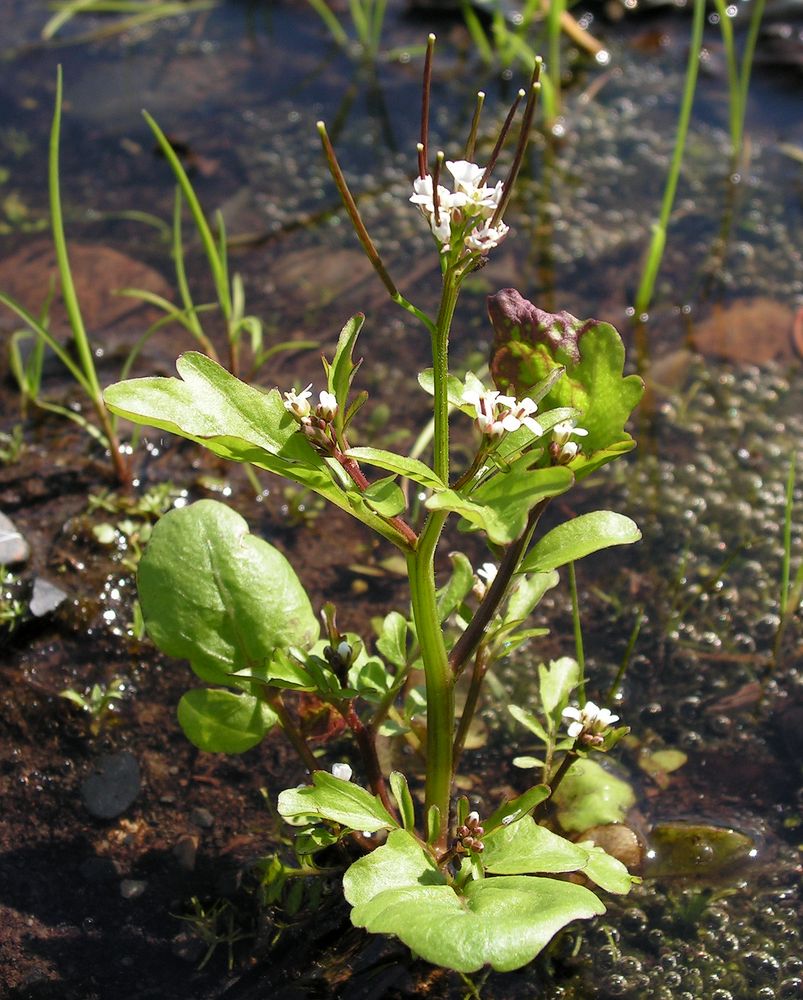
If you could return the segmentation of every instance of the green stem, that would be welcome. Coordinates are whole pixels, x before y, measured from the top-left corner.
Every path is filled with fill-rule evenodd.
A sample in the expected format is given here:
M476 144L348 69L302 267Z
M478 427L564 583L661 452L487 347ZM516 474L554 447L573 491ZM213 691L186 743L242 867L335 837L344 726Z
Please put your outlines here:
M568 574L572 608L572 615L576 654L579 671L578 696L581 705L585 704L586 700L585 689L585 662L581 620L580 619L578 595L574 562L568 562Z
M276 713L280 724L286 736L310 774L321 768L301 732L288 712L280 693L271 689L266 689L265 700Z
M486 629L506 593L511 580L530 542L541 515L549 502L549 497L538 502L529 514L527 526L521 537L507 547L501 561L496 575L470 622L453 647L450 656L450 663L453 673L457 677L470 656L474 653L485 634Z
M487 648L481 645L476 654L469 689L454 741L453 754L453 767L456 771L460 758L464 749L467 736L479 702L479 697L489 664L490 654Z
M449 664L437 609L436 591L434 575L434 552L447 515L441 511L431 513L420 535L418 549L408 554L407 558L413 616L425 671L427 707L427 755L425 805L426 812L434 805L438 807L440 814L440 842L445 846L448 824L452 774L452 746L454 722L454 702L453 677Z
M435 327L432 333L432 347L434 390L434 450L433 469L443 482L448 484L450 471L449 450L449 426L448 377L449 373L448 352L449 333L457 302L459 287L454 273L451 268L447 268L443 275L442 296Z

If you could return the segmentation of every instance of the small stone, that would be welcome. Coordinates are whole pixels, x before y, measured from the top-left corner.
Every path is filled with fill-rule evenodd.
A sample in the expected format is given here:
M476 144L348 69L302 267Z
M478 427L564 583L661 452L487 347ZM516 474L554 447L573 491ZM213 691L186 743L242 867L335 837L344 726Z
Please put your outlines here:
M205 947L204 942L197 937L188 932L182 932L174 938L171 944L171 950L174 956L191 963L197 963L202 957L205 951Z
M30 555L30 547L25 539L8 517L0 512L0 565L7 567L27 562Z
M623 824L604 824L589 828L576 838L579 842L591 841L624 864L630 871L638 871L642 866L644 855L643 846L637 834L629 827Z
M172 853L181 869L188 872L194 871L199 840L197 836L188 834L181 837L174 847Z
M93 770L83 781L81 787L81 794L84 804L91 815L101 819L111 819L125 812L135 800L140 791L141 783L139 764L133 754L127 751L102 755L96 763Z
M56 609L68 596L65 591L41 577L34 578L32 594L29 606L30 613L37 618L43 617Z
M147 887L147 882L143 880L125 879L120 882L120 893L123 899L135 899L143 895Z
M84 860L79 867L79 873L87 882L100 883L112 881L119 877L120 873L119 867L113 859L101 856L93 856Z
M214 823L214 818L211 812L204 808L200 807L193 810L190 818L192 823L204 829L209 829L213 827Z

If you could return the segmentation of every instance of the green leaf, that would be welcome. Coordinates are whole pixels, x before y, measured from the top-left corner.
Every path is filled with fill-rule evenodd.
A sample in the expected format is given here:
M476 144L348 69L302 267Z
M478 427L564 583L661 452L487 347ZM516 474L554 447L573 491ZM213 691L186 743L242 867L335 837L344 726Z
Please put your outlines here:
M378 650L387 661L398 667L404 667L407 662L407 637L408 625L406 619L398 612L392 611L384 618L379 636L376 645Z
M370 832L393 829L398 826L376 796L359 786L323 771L317 771L312 775L313 785L295 789L287 789L279 795L278 812L289 821L297 820L303 817L311 817L328 820L355 830Z
M303 587L285 557L265 541L249 534L245 519L225 505L212 500L201 500L187 507L171 510L156 524L138 571L139 598L147 631L155 643L170 656L189 660L196 675L211 683L234 686L230 673L266 664L278 647L312 645L319 633L318 622Z
M529 616L548 590L552 589L559 584L559 575L555 572L539 572L529 576L523 576L517 577L507 599L507 603L505 611L505 623L523 622Z
M641 539L641 533L636 524L630 518L612 511L602 510L583 514L552 529L535 544L520 566L520 572L545 572L579 559L594 552L616 545L631 544Z
M389 774L389 781L392 793L397 804L404 828L409 831L413 831L415 827L415 813L413 800L405 776L400 772L394 771Z
M463 410L467 413L474 413L473 406L463 402L463 395L464 385L458 377L453 375L447 375L447 393L448 403L452 406ZM418 381L420 385L429 395L434 396L434 371L431 367L418 374Z
M369 507L358 490L334 478L332 470L298 430L298 425L286 410L280 393L275 389L266 393L237 379L224 368L203 354L188 352L178 359L176 366L181 378L140 378L117 383L105 390L104 398L110 411L134 422L166 430L201 444L214 453L229 460L248 463L301 484L370 526L405 551L410 545L397 530Z
M350 448L345 454L356 460L407 478L431 490L437 491L445 489L445 483L427 466L421 461L381 449L366 447Z
M205 752L239 754L257 745L279 719L265 702L251 695L224 690L214 690L199 688L184 693L178 704L178 720L187 738L197 747Z
M563 365L566 371L544 398L541 410L563 406L573 407L582 413L579 424L590 433L582 440L583 451L588 456L613 446L632 445L632 441L624 429L626 421L643 394L643 381L636 375L623 377L624 349L620 336L611 325L593 320L579 320L566 312L552 314L539 309L513 289L504 289L489 299L489 312L495 333L490 370L497 386L518 396L530 386L540 382L556 367Z
M402 491L395 481L396 476L389 476L370 484L363 494L364 499L372 509L384 517L393 517L401 513L406 508L405 499Z
M555 724L559 724L563 710L567 705L571 693L580 681L580 672L578 664L574 659L567 657L562 657L557 660L550 661L548 668L545 664L539 664L539 691L544 712L552 719Z
M636 800L631 786L608 771L596 762L589 759L581 759L572 764L553 796L558 809L557 818L563 830L580 832L597 825L621 822Z
M449 580L437 593L437 604L439 620L443 622L460 606L474 585L474 572L470 561L462 552L451 552L450 557L452 565L452 573Z
M623 894L629 892L633 881L624 865L591 842L583 844L574 843L536 824L530 815L509 825L498 827L484 837L483 865L489 873L508 875L536 873L553 873L580 872L607 891Z
M531 788L521 795L502 804L488 819L483 822L483 826L487 834L500 826L512 823L523 817L549 796L550 790L548 786L540 784Z
M447 883L428 854L405 830L391 832L386 844L350 867L343 880L346 899L353 904L352 923L375 933L395 934L415 953L433 964L469 973L489 964L498 971L511 971L531 961L565 925L576 919L589 918L605 911L602 902L585 887L562 881L522 876L470 881L461 894Z
M545 743L549 743L549 738L546 731L536 716L516 705L508 705L508 711L516 720Z
M354 689L364 698L373 702L379 702L391 688L394 682L394 678L382 660L377 657L371 657L361 656L349 670L348 683Z
M499 826L484 837L485 850L483 854L483 864L491 874L513 875L536 873L561 873L577 871L584 867L588 859L588 852L560 836L539 825L528 815L506 826Z
M594 882L605 891L618 894L627 894L634 883L641 880L632 877L624 864L591 841L578 843L577 846L587 850L589 855L587 863L583 870L583 874Z
M359 312L347 322L340 333L333 360L331 364L324 358L324 368L327 374L328 390L337 398L338 410L335 422L338 431L342 432L347 409L349 393L354 376L361 362L354 363L352 356L354 347L365 320L365 316Z
M473 492L469 498L453 490L447 490L433 495L425 502L429 510L448 510L460 514L472 527L484 530L492 542L503 546L517 539L525 529L529 512L540 500L560 494L569 489L575 478L567 467L532 469L527 467L532 460L530 456L524 456L506 472L497 474Z

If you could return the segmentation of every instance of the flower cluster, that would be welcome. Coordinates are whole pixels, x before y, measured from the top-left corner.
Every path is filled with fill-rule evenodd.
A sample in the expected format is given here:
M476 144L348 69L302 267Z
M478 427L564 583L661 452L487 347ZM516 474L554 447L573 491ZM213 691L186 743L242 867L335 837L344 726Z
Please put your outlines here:
M333 441L332 423L335 419L338 409L336 397L330 391L322 390L319 394L319 402L314 411L310 401L312 394L312 383L298 393L292 390L284 393L284 407L298 422L302 431L313 445L328 452Z
M284 407L302 424L311 420L313 416L312 406L309 401L312 395L312 383L298 393L292 390L284 392ZM331 422L336 416L338 407L336 397L330 392L324 390L319 393L319 403L315 410L314 416L326 422Z
M526 426L533 434L539 437L544 434L544 428L532 417L537 410L537 403L526 397L518 401L513 397L501 394L498 390L488 390L482 391L470 388L464 390L462 398L464 402L474 407L476 415L476 424L481 433L491 438L499 438L505 433L517 430L522 426Z
M479 815L475 810L466 815L465 823L457 827L454 851L458 855L472 852L481 853L484 849L484 844L482 840L485 831L481 824Z
M562 715L565 720L570 720L567 728L570 738L578 739L587 744L597 746L603 742L605 732L618 720L620 716L615 715L608 709L599 707L593 701L588 701L582 709L568 707L563 710Z
M450 191L444 186L435 183L431 175L420 176L415 179L410 201L417 206L428 221L432 232L440 244L442 253L449 251L454 238L459 238L469 250L486 254L504 239L510 229L501 220L493 221L502 200L504 189L501 180L493 188L484 183L485 169L466 160L446 161L446 166L454 179L454 190Z
M573 420L566 420L555 425L553 429L553 439L550 445L550 453L557 464L567 464L573 460L580 451L580 443L570 440L571 436L583 437L588 435L588 430L575 426Z

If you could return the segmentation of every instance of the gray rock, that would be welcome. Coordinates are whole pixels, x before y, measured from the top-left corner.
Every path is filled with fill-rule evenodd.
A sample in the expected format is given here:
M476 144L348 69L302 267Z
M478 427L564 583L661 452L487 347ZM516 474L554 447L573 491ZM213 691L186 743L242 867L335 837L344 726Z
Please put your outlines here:
M202 807L198 807L192 810L190 818L192 823L203 829L209 829L213 827L214 823L214 817L209 810Z
M30 547L22 535L8 517L0 512L0 565L11 566L27 562L30 555Z
M33 588L29 606L30 613L35 617L43 617L56 609L68 596L65 591L41 577L35 577L33 584Z
M97 761L92 772L83 780L81 787L81 795L85 806L92 816L102 819L111 819L125 812L134 801L139 793L141 785L140 768L133 754L127 751L117 753L102 755Z
M120 893L123 899L135 899L143 895L147 887L147 882L143 880L125 879L120 882Z

